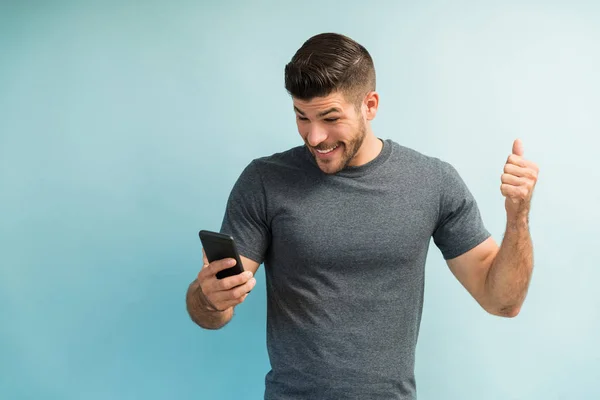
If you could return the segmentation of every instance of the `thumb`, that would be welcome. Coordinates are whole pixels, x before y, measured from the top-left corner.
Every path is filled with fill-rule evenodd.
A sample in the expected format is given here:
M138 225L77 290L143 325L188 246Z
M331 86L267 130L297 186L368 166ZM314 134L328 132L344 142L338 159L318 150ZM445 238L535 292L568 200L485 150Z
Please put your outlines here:
M524 151L522 142L520 139L516 139L513 144L512 153L519 156L523 156Z

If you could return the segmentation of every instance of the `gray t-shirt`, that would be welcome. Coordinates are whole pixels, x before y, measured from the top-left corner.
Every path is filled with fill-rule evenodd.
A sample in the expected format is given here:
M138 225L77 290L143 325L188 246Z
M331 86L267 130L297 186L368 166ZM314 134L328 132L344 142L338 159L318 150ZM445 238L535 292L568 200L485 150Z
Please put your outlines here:
M369 163L356 167L349 167L334 175L323 174L305 145L254 160L243 170L229 196L221 232L233 235L241 254L265 265L267 296L267 347L272 369L266 375L265 399L361 399L416 399L416 386L414 372L415 353L422 311L424 284L424 268L431 236L446 260L454 258L478 245L490 236L483 223L475 200L455 169L448 163L407 148L387 139L380 154Z

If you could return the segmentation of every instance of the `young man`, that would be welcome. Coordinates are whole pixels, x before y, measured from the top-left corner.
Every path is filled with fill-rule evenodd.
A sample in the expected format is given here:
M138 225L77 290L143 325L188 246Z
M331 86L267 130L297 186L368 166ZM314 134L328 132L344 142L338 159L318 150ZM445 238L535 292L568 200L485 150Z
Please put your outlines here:
M232 265L229 260L207 261L187 292L187 307L192 320L206 329L219 329L232 318L234 307L243 301L255 284L254 274L261 263L265 265L267 292L267 345L272 368L266 377L265 399L415 399L414 358L422 310L424 267L431 237L441 251L454 275L487 312L505 317L516 317L525 298L533 267L531 239L528 230L529 207L538 172L537 165L524 159L521 142L516 140L502 175L501 193L506 197L507 229L500 249L484 226L474 198L452 165L375 136L369 122L375 118L379 102L372 59L365 48L346 36L322 33L306 41L285 68L285 87L292 97L298 129L305 145L254 160L242 172L229 197L221 231L235 237L246 273L217 281L215 273Z

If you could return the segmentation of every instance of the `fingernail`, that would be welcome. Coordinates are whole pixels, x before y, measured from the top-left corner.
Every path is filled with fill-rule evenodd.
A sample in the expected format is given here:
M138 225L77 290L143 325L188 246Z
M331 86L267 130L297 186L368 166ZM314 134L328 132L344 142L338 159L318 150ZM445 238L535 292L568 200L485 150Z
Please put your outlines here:
M245 273L248 278L251 278L253 275L254 274L250 271L246 271Z
M231 259L228 261L228 265L233 266L236 264L236 260L235 259Z

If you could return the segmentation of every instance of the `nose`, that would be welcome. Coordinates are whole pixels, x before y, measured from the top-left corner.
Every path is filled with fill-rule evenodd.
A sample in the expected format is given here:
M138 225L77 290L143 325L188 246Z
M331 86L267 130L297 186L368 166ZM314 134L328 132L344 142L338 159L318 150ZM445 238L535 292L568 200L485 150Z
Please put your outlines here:
M324 127L320 126L317 124L312 124L308 127L308 131L306 134L306 141L310 146L315 147L322 142L327 138L327 133Z

